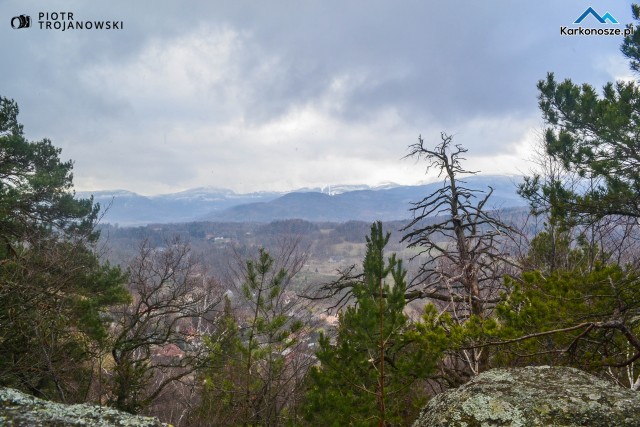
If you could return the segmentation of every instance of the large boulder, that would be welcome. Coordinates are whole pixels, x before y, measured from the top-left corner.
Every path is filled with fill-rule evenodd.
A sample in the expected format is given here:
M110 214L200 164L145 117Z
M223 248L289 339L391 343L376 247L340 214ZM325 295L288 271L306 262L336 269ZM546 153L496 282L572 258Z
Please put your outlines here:
M640 427L640 394L573 368L540 366L512 369L495 369L479 375L460 388L442 393L431 400L422 411L414 427L526 427L547 426L570 427L578 426L601 427Z
M68 426L113 427L161 427L166 425L153 418L132 415L127 413L95 405L79 404L69 405L42 400L9 388L0 388L0 426L29 427L64 427Z

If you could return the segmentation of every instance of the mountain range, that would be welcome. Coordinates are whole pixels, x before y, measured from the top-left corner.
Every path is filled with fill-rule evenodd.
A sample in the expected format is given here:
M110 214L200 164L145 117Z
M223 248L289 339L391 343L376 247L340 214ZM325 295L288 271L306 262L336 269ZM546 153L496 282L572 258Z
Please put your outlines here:
M351 220L371 221L379 220L388 221L412 218L411 208L413 203L419 201L443 186L442 181L428 184L411 186L389 184L373 187L364 185L350 186L335 186L323 188L305 188L290 192L261 192L238 194L228 189L210 188L196 188L177 193L149 196L145 196L124 190L89 192L78 192L76 197L85 198L93 195L94 201L100 203L103 213L102 222L127 226L155 223L172 223L197 221L242 222L270 222L276 220L299 218L309 221L345 222ZM486 207L493 209L524 206L525 202L517 195L516 186L522 181L522 177L478 175L465 178L468 188L487 192L490 185L494 191Z

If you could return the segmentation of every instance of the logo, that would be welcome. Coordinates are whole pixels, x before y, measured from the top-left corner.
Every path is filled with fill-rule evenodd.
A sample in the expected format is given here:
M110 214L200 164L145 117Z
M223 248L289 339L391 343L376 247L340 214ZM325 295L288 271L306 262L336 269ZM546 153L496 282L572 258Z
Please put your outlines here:
M31 17L27 15L18 15L20 16L16 16L11 19L11 25L13 29L29 28L31 25Z
M580 24L587 16L592 15L596 20L602 24L606 24L608 20L610 24L618 24L618 22L608 11L601 17L592 7L588 7L580 16L579 18L574 21L574 24Z
M576 27L566 26L560 26L560 36L607 36L628 37L633 36L635 28L633 25L629 24L622 28L621 26L613 27L606 24L612 24L617 25L620 23L608 12L601 16L592 7L588 7L572 24L583 24ZM586 19L593 21L597 21L600 25L590 27L584 24Z
M109 20L81 19L77 19L75 12L61 11L60 12L54 11L48 12L42 11L37 13L37 20L34 21L34 26L42 30L58 30L63 32L68 30L72 31L79 30L123 30L125 21L116 19ZM29 28L32 24L30 15L19 15L12 18L10 22L13 29Z

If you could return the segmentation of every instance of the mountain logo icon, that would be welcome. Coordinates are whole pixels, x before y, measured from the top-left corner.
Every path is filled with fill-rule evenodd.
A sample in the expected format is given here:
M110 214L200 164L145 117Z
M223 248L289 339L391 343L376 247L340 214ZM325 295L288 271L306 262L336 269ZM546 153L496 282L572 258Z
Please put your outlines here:
M606 24L607 22L611 24L616 24L620 23L608 12L607 12L601 17L592 7L588 7L580 16L579 18L574 21L574 24L578 24L582 22L587 16L591 15L602 24Z

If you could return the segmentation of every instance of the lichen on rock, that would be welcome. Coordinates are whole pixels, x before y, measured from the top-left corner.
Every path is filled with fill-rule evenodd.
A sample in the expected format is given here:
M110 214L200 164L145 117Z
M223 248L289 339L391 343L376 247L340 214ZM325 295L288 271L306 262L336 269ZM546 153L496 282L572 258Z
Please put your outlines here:
M413 427L531 427L546 426L569 427L585 426L594 427L640 427L640 394L573 368L541 366L509 369L496 369L483 373L459 388L438 395L427 404Z
M70 405L42 400L9 388L0 388L0 426L29 427L56 427L69 426L98 427L169 427L156 419L147 417L133 415L113 409L95 405L81 404Z

